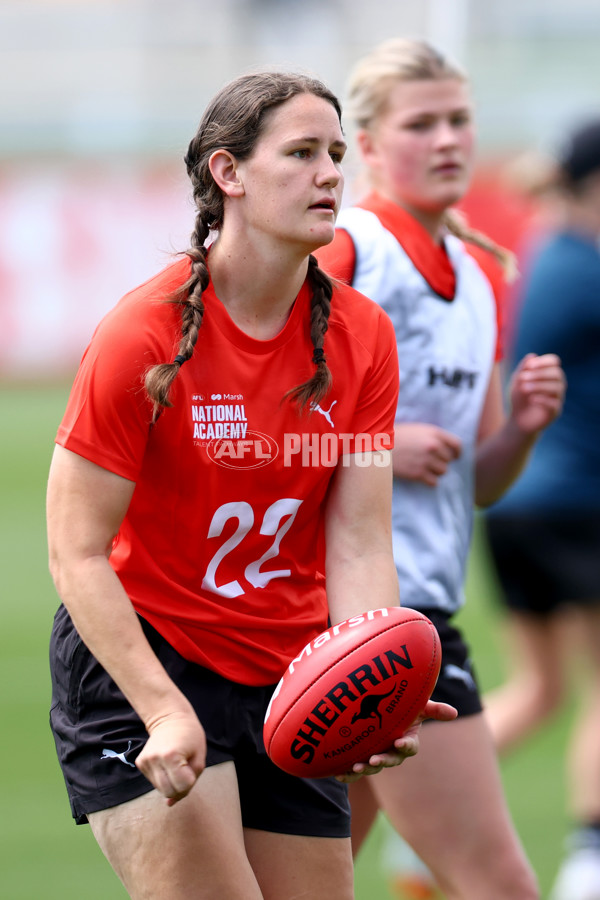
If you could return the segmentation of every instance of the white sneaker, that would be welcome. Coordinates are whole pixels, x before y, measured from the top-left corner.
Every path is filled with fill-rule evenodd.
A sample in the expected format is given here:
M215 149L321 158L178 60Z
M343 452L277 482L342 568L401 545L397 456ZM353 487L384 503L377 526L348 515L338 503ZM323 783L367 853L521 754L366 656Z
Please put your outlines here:
M600 900L600 853L597 849L583 848L571 853L562 864L550 896L550 900Z

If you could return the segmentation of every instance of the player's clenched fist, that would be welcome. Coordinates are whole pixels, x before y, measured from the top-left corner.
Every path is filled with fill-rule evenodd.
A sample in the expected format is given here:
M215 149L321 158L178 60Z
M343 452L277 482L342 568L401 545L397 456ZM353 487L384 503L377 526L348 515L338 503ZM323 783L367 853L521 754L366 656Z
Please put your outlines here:
M172 805L187 795L204 769L206 758L206 740L204 730L195 715L176 714L163 719L148 728L150 736L142 751L137 758L136 765L157 790L167 798L168 805Z
M559 357L554 354L541 355L529 354L522 359L512 376L510 383L511 416L518 428L525 433L532 434L545 428L561 414L566 388L566 379Z
M432 487L436 485L438 478L445 474L450 462L460 456L462 448L461 440L449 431L432 424L415 422L395 424L395 448L393 456L394 476L421 482Z

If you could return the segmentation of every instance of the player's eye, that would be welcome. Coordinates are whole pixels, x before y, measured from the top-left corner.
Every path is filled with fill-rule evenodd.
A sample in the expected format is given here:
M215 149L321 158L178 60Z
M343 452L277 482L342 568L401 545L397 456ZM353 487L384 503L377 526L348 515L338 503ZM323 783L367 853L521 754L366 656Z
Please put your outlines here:
M407 123L404 127L409 130L418 132L428 130L432 125L432 119L418 119Z
M450 121L453 126L458 127L462 127L471 123L471 114L465 111L465 112L458 113L452 116Z

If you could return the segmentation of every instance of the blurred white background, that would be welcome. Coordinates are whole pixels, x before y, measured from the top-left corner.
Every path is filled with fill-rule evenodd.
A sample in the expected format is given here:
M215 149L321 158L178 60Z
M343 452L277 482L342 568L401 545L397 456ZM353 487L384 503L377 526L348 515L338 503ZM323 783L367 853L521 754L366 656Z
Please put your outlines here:
M98 319L124 293L167 263L171 253L185 248L194 218L182 158L208 99L229 79L258 66L308 70L322 78L343 100L347 74L356 60L379 41L391 36L427 37L464 66L471 76L477 111L480 163L487 182L501 162L526 149L551 149L574 120L600 107L600 5L596 0L327 0L0 0L0 374L15 379L72 373ZM347 167L350 197L353 171L352 156Z

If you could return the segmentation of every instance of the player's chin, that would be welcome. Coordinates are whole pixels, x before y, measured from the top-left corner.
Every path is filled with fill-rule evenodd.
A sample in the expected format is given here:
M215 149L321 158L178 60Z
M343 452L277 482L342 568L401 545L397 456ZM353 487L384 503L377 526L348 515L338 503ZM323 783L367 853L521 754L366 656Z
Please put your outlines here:
M431 193L431 205L440 212L462 200L468 189L469 185L469 180L464 173L460 175L441 177L437 182Z
M309 252L313 252L319 248L328 244L332 241L335 235L335 223L332 218L331 222L322 222L315 226L311 227L308 238L307 243L309 247Z
M442 191L441 204L445 207L451 206L462 200L466 193L469 187L469 183L467 179L463 178L452 180L443 188L446 188Z

